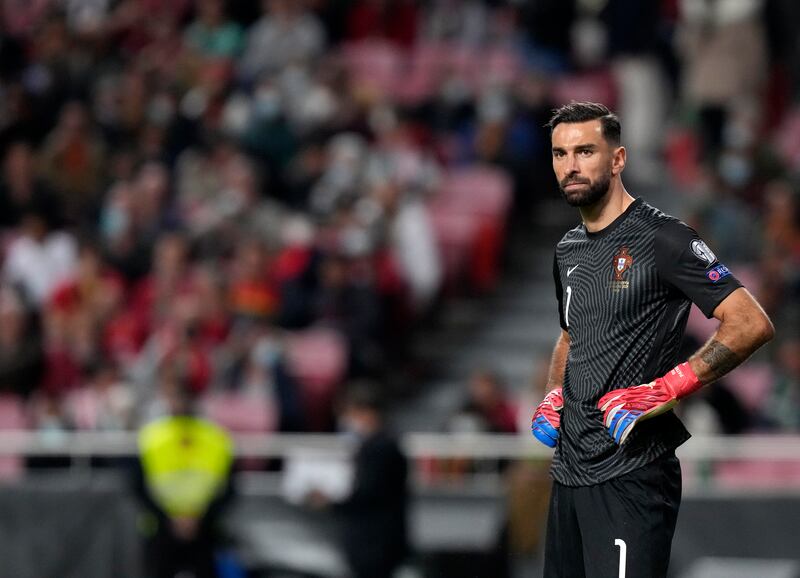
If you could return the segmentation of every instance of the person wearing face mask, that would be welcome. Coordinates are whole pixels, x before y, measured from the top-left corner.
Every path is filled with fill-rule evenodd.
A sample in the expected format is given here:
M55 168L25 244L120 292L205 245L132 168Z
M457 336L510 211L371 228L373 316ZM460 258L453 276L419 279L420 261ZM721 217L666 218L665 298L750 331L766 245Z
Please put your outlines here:
M407 462L397 442L385 429L382 413L382 401L373 384L359 383L349 388L342 405L340 416L342 427L357 439L357 447L354 459L354 473L352 491L346 499L337 505L337 511L340 515L343 550L355 578L390 577L408 554L406 513L408 501L407 482Z

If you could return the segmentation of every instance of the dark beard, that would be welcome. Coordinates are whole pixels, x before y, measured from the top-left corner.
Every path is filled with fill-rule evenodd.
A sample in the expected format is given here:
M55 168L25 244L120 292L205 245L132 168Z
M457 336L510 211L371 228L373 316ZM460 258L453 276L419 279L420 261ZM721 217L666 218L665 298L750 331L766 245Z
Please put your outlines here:
M584 184L589 184L589 189L576 192L566 192L564 186L577 181L574 179L566 178L558 185L567 203L573 207L583 207L593 205L603 198L607 193L610 187L611 175L610 170L594 183L588 183L578 178L577 182Z

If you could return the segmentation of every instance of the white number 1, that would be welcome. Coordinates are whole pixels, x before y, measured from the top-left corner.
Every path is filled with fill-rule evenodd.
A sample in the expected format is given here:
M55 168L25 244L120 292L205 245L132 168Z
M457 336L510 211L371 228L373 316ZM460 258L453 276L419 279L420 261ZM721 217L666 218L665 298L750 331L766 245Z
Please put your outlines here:
M564 315L565 319L565 323L568 328L569 326L569 311L570 303L572 292L571 286L567 286L566 291L566 299Z
M627 546L624 540L620 539L615 539L614 544L620 548L619 557L619 571L618 578L626 578L626 566L627 550Z

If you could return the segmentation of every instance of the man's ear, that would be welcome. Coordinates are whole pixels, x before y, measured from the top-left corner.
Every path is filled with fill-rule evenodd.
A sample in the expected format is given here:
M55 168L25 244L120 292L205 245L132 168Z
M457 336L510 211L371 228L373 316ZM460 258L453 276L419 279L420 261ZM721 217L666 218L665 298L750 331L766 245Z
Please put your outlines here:
M621 174L625 167L626 161L626 150L624 146L620 146L615 148L613 152L612 163L612 175L616 176Z

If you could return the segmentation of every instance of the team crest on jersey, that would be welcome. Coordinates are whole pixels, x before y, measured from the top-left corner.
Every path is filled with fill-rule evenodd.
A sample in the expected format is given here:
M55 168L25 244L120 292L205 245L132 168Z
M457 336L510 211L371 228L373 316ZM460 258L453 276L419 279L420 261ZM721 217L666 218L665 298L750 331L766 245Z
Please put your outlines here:
M623 246L613 258L613 271L614 277L610 287L614 292L629 288L629 281L624 279L624 275L630 268L633 264L633 259L629 252L628 248Z

